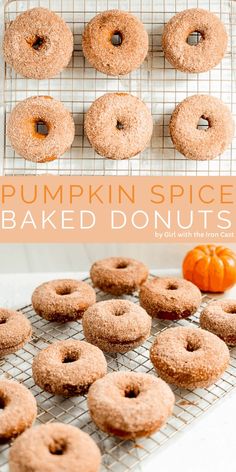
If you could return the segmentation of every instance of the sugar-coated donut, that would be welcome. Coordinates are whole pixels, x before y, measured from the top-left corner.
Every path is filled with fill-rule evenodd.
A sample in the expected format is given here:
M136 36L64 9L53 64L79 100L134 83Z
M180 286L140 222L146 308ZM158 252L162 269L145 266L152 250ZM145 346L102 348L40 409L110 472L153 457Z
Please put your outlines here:
M228 107L220 99L206 95L195 95L187 98L178 105L172 114L169 127L171 138L176 149L186 157L193 160L207 160L214 159L226 150L231 143L234 135L234 131L235 127L232 115ZM198 122L202 118L208 121L208 128L204 129L198 129Z
M205 72L211 69L220 63L226 52L228 39L226 30L222 22L216 15L209 11L198 8L191 8L178 13L168 22L164 29L162 44L166 59L177 69L181 71L194 73ZM193 32L201 34L199 42L194 45L188 44L188 38Z
M207 306L203 311L200 316L200 324L201 328L205 329L213 333L219 337L229 345L234 347L236 344L236 300L230 299L223 299L221 300L214 301Z
M174 402L174 396L170 388L166 383L150 374L131 372L115 372L107 374L103 379L96 381L90 389L88 395L88 405L92 419L101 430L124 439L134 439L151 435L165 425L167 419L172 413Z
M11 380L7 380L0 377L0 443L6 442L22 433L34 423L37 415L37 406L35 398L29 390L21 384Z
M109 93L104 95L99 98L92 104L87 113L85 119L85 132L91 145L97 153L104 157L116 160L127 159L132 157L143 151L147 147L152 135L153 127L153 122L151 114L146 104L136 97L130 94L117 92L118 93Z
M148 35L143 25L140 20L130 13L118 10L110 10L96 15L88 24L85 29L83 36L83 51L85 56L94 68L103 73L110 75L122 75L127 74L140 66L147 55L148 51ZM112 41L115 35L118 41L116 42Z
M149 270L143 263L130 258L122 257L111 257L97 261L91 266L90 275L94 286L105 292L118 296L124 294L131 294L139 288L146 280L148 276Z
M139 296L141 305L147 312L151 316L155 318L174 320L188 317L195 313L199 306L201 301L201 291L193 284L183 279L175 278L161 278L157 277L147 281L146 283L142 285Z
M27 318L20 312L13 311L8 309L0 308L0 357L4 356L11 353L15 352L22 348L26 342L30 339L32 332L31 324Z
M50 321L55 321L62 322L73 321L81 318L88 307L96 302L96 295L94 289L85 282L72 279L59 279L57 280L53 280L42 284L34 290L32 297L32 304L35 311L38 315Z
M150 358L159 376L168 383L173 384L179 387L190 389L208 387L219 379L226 369L230 361L229 351L225 343L213 334L200 328L177 327L167 329L157 335L150 352Z
M77 395L82 395L86 393L93 382L99 378L103 377L107 371L107 364L102 351L95 346L86 342L72 339L74 340L59 341L54 343L42 351L33 359L32 370L34 381L38 385L44 390L56 395L70 396Z
M147 313L138 305L126 300L112 300L102 301L89 308L85 313L82 321L83 325L84 334L87 341L97 346L105 352L119 352L123 353L133 349L139 346L147 339L150 334L151 326L151 319Z
M35 162L42 163L55 160L67 151L71 146L74 139L75 131L75 126L72 116L62 103L48 96L29 97L17 104L12 111L9 118L7 126L7 134L12 146L16 152L27 160ZM40 124L44 126L46 132L41 132Z
M73 35L65 21L53 12L45 8L34 8L21 14L10 24L5 33L3 45L5 61L18 73L28 78L41 79L51 78L57 75L61 70L67 66L71 58L73 50Z
M48 424L37 426L29 430L22 435L15 441L10 450L9 457L9 468L10 472L75 472L97 472L100 470L101 454L99 449L93 439L86 433L71 425L59 423Z

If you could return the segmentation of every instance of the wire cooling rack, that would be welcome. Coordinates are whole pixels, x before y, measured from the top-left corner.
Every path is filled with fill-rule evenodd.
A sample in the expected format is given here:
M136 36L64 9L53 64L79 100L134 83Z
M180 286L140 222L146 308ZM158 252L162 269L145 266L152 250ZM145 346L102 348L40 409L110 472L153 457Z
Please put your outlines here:
M84 340L81 322L77 322L62 324L48 322L35 314L32 306L26 306L21 310L31 321L33 328L33 336L31 341L22 349L15 354L10 355L0 362L0 376L19 381L32 391L37 400L38 408L37 424L43 424L57 421L76 426L88 433L96 441L103 455L102 471L127 472L136 468L142 460L158 449L177 433L191 423L236 386L236 350L232 348L230 366L219 381L207 389L196 389L192 391L174 388L176 401L173 416L169 418L165 427L151 437L134 441L125 441L110 436L98 430L89 415L85 396L68 398L57 397L45 392L33 383L31 368L32 359L43 348L57 340L76 339ZM125 354L106 354L109 371L124 370L147 373L155 373L149 358L149 351L156 334L169 327L177 325L198 326L199 314L212 299L204 295L199 311L188 320L182 320L175 323L166 321L153 320L151 336L142 346ZM8 472L7 461L9 445L0 446L0 472ZM108 299L112 297L97 290L97 301ZM126 298L138 304L138 294ZM85 280L91 284L90 278Z
M233 156L236 152L236 138L228 150L218 158L211 161L190 161L174 150L169 134L168 123L175 106L187 96L199 93L210 94L222 99L231 109L236 119L236 66L235 62L236 40L236 2L232 0L23 0L12 0L4 3L3 19L6 25L22 12L32 7L43 6L53 10L64 18L73 32L75 43L75 49L70 66L54 79L38 81L19 77L10 67L6 66L2 85L3 95L2 117L5 122L1 124L3 137L2 150L2 174L7 175L41 174L46 173L65 175L236 175L236 160ZM94 100L105 93L116 91L129 92L143 100L152 112L154 123L154 131L150 147L139 155L129 160L117 161L102 158L93 151L84 135L83 126L85 113ZM7 138L4 138L9 113L16 104L28 96L48 94L62 101L73 114L76 125L76 136L71 150L58 160L47 164L37 164L26 161L15 154ZM150 48L148 56L141 68L125 77L110 77L98 72L90 66L83 56L81 44L82 33L89 20L99 12L114 8L118 8L131 12L140 18L149 34ZM218 15L226 26L229 38L228 50L220 65L207 73L197 74L187 74L174 70L164 58L161 46L161 38L164 25L176 12L190 7L200 7L208 9Z

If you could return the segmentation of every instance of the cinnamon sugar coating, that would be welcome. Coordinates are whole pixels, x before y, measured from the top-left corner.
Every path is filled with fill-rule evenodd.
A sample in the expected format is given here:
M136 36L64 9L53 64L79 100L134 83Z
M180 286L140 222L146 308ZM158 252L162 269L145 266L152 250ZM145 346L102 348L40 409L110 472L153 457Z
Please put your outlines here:
M137 290L146 280L148 276L149 270L143 263L130 258L120 257L112 257L97 261L91 266L90 275L94 286L97 287L103 291L118 296L124 294L130 294Z
M85 132L91 145L97 153L104 157L116 160L127 159L132 157L143 151L148 145L152 136L153 126L153 122L151 114L146 104L136 97L129 93L108 93L95 100L87 112L85 119Z
M178 327L165 330L158 335L155 340L150 351L150 358L159 376L168 383L173 384L179 387L190 389L208 387L219 379L226 369L230 361L229 351L225 343L213 334L200 328Z
M106 375L103 379L96 381L90 389L88 395L88 405L92 419L101 430L124 439L133 439L148 436L159 430L166 423L167 419L172 413L174 402L174 396L170 388L166 383L150 374L130 372L114 372Z
M21 437L16 440L10 450L9 459L9 464L10 472L77 472L97 472L100 470L101 454L99 449L94 441L88 434L73 426L60 423L49 424L37 426L24 433Z
M174 320L189 317L198 309L201 301L201 292L195 285L190 282L183 279L175 278L161 278L157 277L147 281L146 283L141 286L139 297L141 306L147 311L149 315L155 318Z
M35 398L28 389L19 383L1 378L0 383L0 443L4 443L17 436L23 432L32 425L36 418L37 414L37 406Z
M117 299L99 302L88 309L85 313L82 321L83 325L84 334L87 341L97 346L104 351L109 352L119 352L123 353L133 349L142 344L147 339L150 334L151 326L151 319L146 312L139 306L129 301Z
M200 324L201 328L205 329L213 333L219 337L229 345L234 347L236 344L236 300L230 299L224 299L215 301L209 304L201 314L200 319Z
M171 138L176 149L189 159L198 160L207 160L214 159L226 150L231 143L234 135L235 125L232 115L228 107L218 98L205 95L195 95L185 99L177 106L172 115L169 126ZM208 129L198 129L198 124L201 117L208 121Z
M71 113L66 109L62 103L48 96L29 97L17 104L13 109L10 115L7 126L7 133L12 146L16 152L27 160L35 162L42 163L55 160L67 151L71 146L73 142L75 133L75 125ZM46 126L48 134L44 134L40 132L37 127L38 122Z
M96 295L94 289L85 282L71 279L59 279L57 280L53 280L42 284L34 290L32 297L32 304L35 311L38 315L50 321L55 321L62 322L73 321L81 318L87 309L96 302Z
M226 30L220 19L213 12L198 8L191 8L178 13L168 22L164 29L162 44L165 56L168 61L174 68L184 72L189 72L194 73L205 72L216 66L222 59L226 52L228 39ZM196 45L190 45L187 41L190 34L195 32L200 33L201 37L199 41Z
M56 76L61 70L67 66L70 61L73 50L73 35L65 21L53 12L45 8L34 8L21 14L10 24L5 33L3 49L5 61L18 73L26 77L36 79L46 79Z
M22 313L2 308L0 308L0 357L4 356L11 353L15 352L22 348L29 339L31 337L32 331L31 325L29 321Z
M66 397L77 395L84 395L88 390L91 384L96 380L104 376L107 371L107 364L104 356L101 350L94 346L86 342L72 339L73 340L59 341L54 343L39 353L33 360L32 371L35 382L38 385L44 390L56 395L62 395Z
M140 20L130 13L118 10L110 10L98 14L88 23L83 34L83 51L86 58L94 68L103 73L110 75L122 75L127 74L140 66L147 55L148 51L148 35L143 25ZM115 33L120 37L121 44L113 45L112 38Z

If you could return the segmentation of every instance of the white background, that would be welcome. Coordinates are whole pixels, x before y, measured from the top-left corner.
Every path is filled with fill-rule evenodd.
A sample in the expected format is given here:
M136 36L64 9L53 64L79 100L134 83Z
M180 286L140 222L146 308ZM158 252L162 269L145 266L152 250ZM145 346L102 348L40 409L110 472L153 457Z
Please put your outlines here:
M141 260L148 265L149 269L180 269L186 252L192 248L195 244L139 244L130 244L27 244L0 244L0 273L33 272L44 272L71 271L75 272L80 271L88 271L92 263L97 259L106 257L119 255L131 257ZM229 244L225 241L226 246L233 248L236 252L236 244Z

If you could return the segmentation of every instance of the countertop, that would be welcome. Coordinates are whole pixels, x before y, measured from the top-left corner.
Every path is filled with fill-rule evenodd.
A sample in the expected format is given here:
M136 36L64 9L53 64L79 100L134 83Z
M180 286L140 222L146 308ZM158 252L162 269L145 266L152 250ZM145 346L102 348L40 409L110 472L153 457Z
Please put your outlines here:
M219 402L207 412L168 442L147 460L142 463L140 467L134 470L141 472L153 472L157 469L162 472L169 472L173 470L176 472L207 472L212 469L215 472L230 472L234 469L233 465L235 462L235 436L236 414L236 388L224 399ZM79 273L58 273L0 274L0 306L12 308L19 308L29 304L33 289L41 282L55 278L81 278L87 274ZM225 294L226 298L236 298L236 287ZM168 271L168 275L179 275L178 272ZM158 275L167 275L166 271L158 271Z

